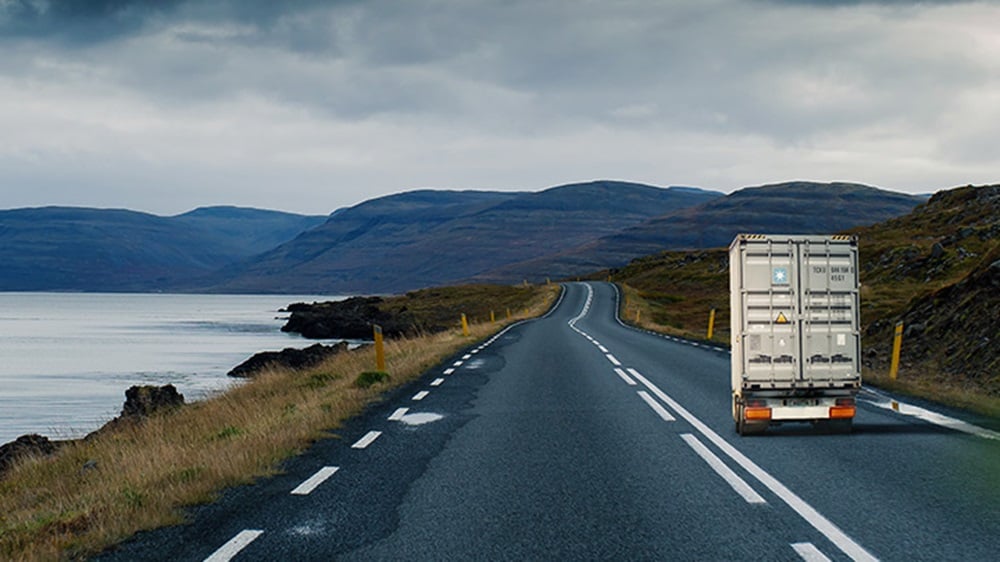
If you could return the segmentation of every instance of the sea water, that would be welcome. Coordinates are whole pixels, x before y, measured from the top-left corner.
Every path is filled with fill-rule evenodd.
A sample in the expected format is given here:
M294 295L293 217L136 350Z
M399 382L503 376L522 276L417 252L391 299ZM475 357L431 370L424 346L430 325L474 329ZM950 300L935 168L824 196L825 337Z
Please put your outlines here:
M121 413L125 390L132 385L175 385L189 403L220 391L240 382L225 375L233 367L259 351L308 346L317 342L279 331L287 315L278 311L291 303L342 299L338 296L122 294L62 293L0 293L0 445L30 432L60 439L81 437Z

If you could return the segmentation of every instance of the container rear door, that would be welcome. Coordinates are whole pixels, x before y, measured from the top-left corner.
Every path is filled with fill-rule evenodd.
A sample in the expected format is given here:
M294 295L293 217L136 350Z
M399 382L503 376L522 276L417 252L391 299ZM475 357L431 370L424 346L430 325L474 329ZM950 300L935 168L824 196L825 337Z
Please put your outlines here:
M800 289L802 297L801 309L802 379L817 383L824 381L835 383L858 378L860 370L859 304L857 260L857 247L854 241L806 239L798 245L801 268Z
M797 289L795 281L799 275L794 242L767 240L747 240L742 246L742 277L740 281L743 292L742 360L745 382L772 382L784 386L799 378L799 343L797 335Z

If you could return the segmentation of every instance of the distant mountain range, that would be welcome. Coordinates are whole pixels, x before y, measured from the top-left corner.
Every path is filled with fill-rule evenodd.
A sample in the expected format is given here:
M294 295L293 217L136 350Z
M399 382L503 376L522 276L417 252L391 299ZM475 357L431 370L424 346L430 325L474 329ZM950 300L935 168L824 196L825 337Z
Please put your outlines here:
M556 187L537 193L507 193L458 191L415 191L372 200L342 211L322 225L265 254L227 268L214 288L235 292L310 291L350 293L389 293L464 280L531 257L548 255L573 248L669 212L697 205L721 197L721 193L688 188L660 188L623 182L602 181Z
M286 241L326 220L326 216L306 216L270 211L231 207L202 208L175 217L163 217L134 211L63 207L46 207L0 211L0 291L129 291L146 292L171 290L218 270L222 265L246 258Z
M540 192L414 191L374 199L324 216L308 216L233 207L202 208L170 218L129 211L55 207L0 211L0 290L152 291L365 294L400 292L417 288L466 281L515 282L576 275L602 268L622 266L632 258L663 250L727 245L735 232L833 232L905 214L926 198L899 194L861 185L796 182L740 190L730 195L688 187L662 188L626 182L598 181L554 187Z
M478 277L482 281L501 281L514 278L563 277L606 268L623 266L632 259L666 250L687 250L728 246L736 234L743 232L766 234L791 233L816 234L833 233L858 226L864 226L906 214L928 198L891 192L859 184L839 183L788 182L779 184L747 188L702 204L659 216L564 252L543 256L491 271Z

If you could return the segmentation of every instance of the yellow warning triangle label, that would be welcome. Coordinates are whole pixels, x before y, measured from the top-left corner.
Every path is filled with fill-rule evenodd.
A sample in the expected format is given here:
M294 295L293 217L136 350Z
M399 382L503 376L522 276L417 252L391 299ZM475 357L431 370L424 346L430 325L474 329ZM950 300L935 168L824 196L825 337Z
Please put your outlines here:
M780 311L775 321L775 323L780 324L785 324L789 323L789 322L786 316L781 312Z

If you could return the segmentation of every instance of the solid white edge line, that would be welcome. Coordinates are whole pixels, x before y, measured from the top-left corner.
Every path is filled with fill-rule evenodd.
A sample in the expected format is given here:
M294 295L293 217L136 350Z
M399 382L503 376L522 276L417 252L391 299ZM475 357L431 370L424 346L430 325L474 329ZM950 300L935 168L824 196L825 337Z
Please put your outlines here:
M763 504L768 502L761 496L731 469L723 463L721 459L712 452L692 434L687 433L679 435L693 450L747 502L753 504Z
M862 402L881 408L893 411L903 415L911 416L935 425L988 439L1000 440L1000 433L968 423L958 419L954 418L913 405L898 401L870 390L866 386L865 391L883 399L878 401L861 398Z
M548 312L539 318L542 319L547 318L557 310L564 298L567 291L566 291L565 287L560 286L560 293L558 298L556 302Z
M446 379L440 378L436 379L430 383L430 386L436 387L441 385L444 381Z
M420 401L424 399L430 393L427 391L420 391L412 397L412 400L416 401Z
M874 562L878 559L783 484L747 457L692 414L644 377L636 375L637 379L659 398L693 426L698 431L785 502L790 507L852 559L858 561Z
M644 402L665 421L671 422L672 421L676 421L676 418L672 415L660 404L653 399L649 394L644 391L638 391L637 393Z
M388 418L388 421L399 421L409 410L409 408L404 407L396 409Z
M311 477L303 482L289 493L293 495L308 495L317 487L339 470L339 467L333 466L327 466L322 468Z
M615 368L614 370L617 375L625 382L629 385L634 386L637 384L634 380L627 375L623 370L619 368Z
M369 431L368 433L352 445L352 448L357 449L365 449L375 441L382 433L381 431Z
M243 549L265 532L261 530L243 530L204 560L204 562L227 562L237 555Z
M606 357L610 362L616 366L621 366L621 362L613 355L607 352Z
M831 562L830 558L825 555L814 545L808 542L802 543L793 543L790 545L799 555L805 562Z

